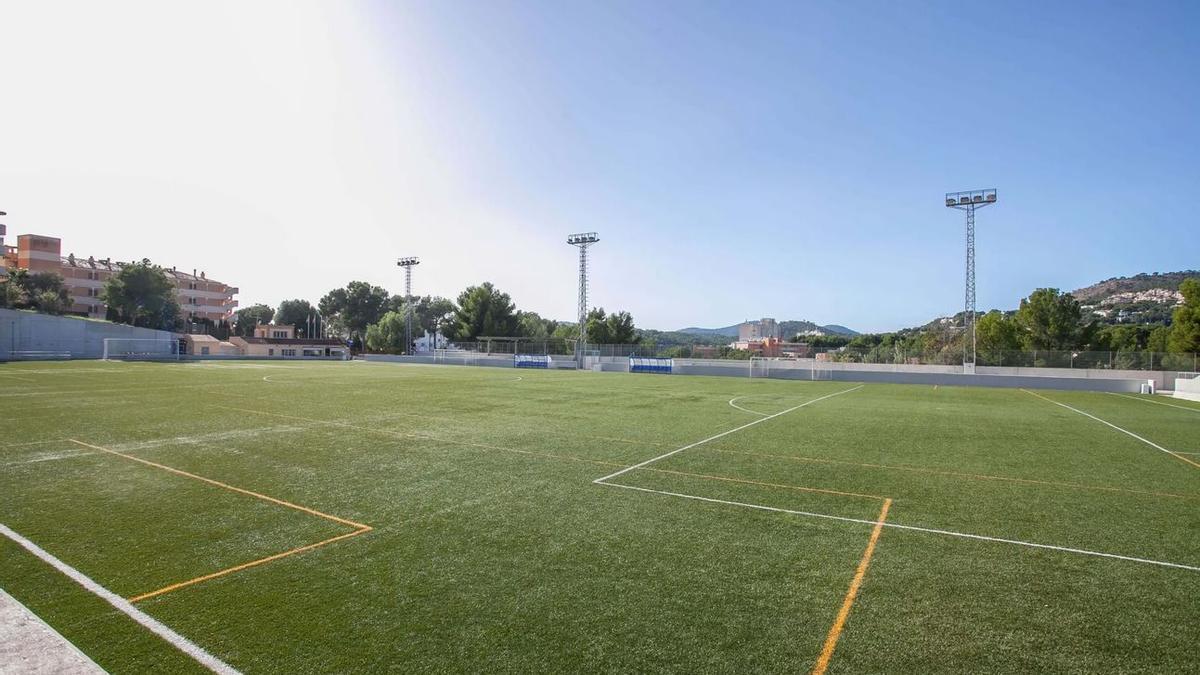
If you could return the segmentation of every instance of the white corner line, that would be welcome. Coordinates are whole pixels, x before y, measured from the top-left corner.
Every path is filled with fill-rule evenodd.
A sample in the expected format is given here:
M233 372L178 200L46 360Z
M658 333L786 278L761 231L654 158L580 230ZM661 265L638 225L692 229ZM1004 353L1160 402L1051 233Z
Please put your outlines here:
M1075 548L1045 544L932 528L908 525L887 521L882 523L883 527L961 538L1014 545L1047 550L1147 564L1196 572L1200 572L1200 566L1196 566ZM879 521L788 509L705 497L613 483L601 483L602 485L719 504L787 514L874 526L878 525Z
M736 409L749 413L765 417L769 414L753 410L747 409L736 404L736 401L750 396L752 395L741 395L743 396L738 396L729 400L728 404Z
M1158 401L1149 400L1134 396L1113 392L1106 392L1112 395L1152 404L1170 407L1200 414L1200 408L1196 408L1166 403Z
M1113 429L1123 433L1195 467L1200 468L1199 464L1151 441L1141 436L1095 416L1091 414L1025 389L1020 389L1024 392L1092 419L1108 426Z
M21 546L44 562L50 565L140 624L215 673L222 675L240 675L238 671L152 617L135 607L128 601L102 586L76 569L68 565L10 528L0 522L0 533Z
M758 419L743 425L733 428L650 459L625 468L603 477L594 480L593 483L600 483L628 472L645 466L678 453L698 446L783 415L812 404L829 398L861 389L864 385L854 387L816 398L796 406Z

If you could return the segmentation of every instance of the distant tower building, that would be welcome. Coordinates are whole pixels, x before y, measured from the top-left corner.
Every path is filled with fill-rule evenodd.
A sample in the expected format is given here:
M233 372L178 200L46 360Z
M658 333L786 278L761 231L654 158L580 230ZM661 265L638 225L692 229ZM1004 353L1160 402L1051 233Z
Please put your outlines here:
M777 321L772 318L763 318L758 321L750 321L742 323L738 327L738 340L744 342L759 341L772 338L776 339L780 338L780 328Z

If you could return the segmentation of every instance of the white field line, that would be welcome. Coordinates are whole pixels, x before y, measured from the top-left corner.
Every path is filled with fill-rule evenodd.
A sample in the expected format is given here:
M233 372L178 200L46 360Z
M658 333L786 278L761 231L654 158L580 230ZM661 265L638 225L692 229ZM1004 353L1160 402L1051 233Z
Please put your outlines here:
M600 483L628 472L648 465L683 451L693 448L775 418L820 401L860 389L865 385L858 386L816 398L796 406L758 419L751 422L717 434L628 467L593 481L595 483Z
M1063 403L1054 400L1028 390L1020 389L1024 392L1092 419L1106 425L1113 429L1123 433L1195 467L1200 468L1199 464L1177 453L1163 447L1141 436L1088 413Z
M215 673L223 675L238 675L238 671L165 625L135 607L128 601L105 588L79 571L65 563L21 535L0 523L0 533L21 546L34 555L105 601L198 662Z
M737 405L736 402L737 401L752 395L744 395L733 398L728 401L728 404L736 409L749 413L765 417L768 413L763 413L745 408Z
M29 459L12 461L7 462L0 465L5 467L39 463L44 462L68 459L96 454L91 452L76 450L69 450L61 452L42 453Z
M1196 566L1075 548L1052 545L939 529L908 525L888 521L883 523L884 527L983 541L1008 544L1075 554L1135 562L1196 572L1200 572L1200 566ZM745 508L844 522L876 526L879 521L795 510L712 498L620 484L612 483L601 483L607 486Z
M33 383L37 383L37 380L30 378L26 377L22 377L11 373L0 372L0 377L8 377L19 381Z
M216 388L223 386L220 382L205 384L182 385L149 387L132 387L72 390L64 391L51 390L47 391L25 392L14 392L0 393L0 397L8 398L15 397L47 396L68 397L76 395L80 395L91 398L97 394L110 393L139 393L151 391L156 391L186 389L193 389ZM78 383L81 387L84 383Z
M0 450L4 450L37 445L41 445L68 442L68 439L49 439L51 440L24 442L20 443L0 445Z
M115 445L111 447L121 452L131 452L158 448L163 446L204 445L225 441L260 437L268 434L298 432L312 429L315 425L278 425L245 429L239 429L186 436L169 437L130 442ZM44 452L27 459L5 462L1 466L13 466L89 456L97 453L75 450L62 452ZM63 439L63 444L70 443L70 439ZM231 452L237 453L241 451L227 449Z
M39 665L73 675L102 674L106 672L74 644L22 603L0 588L0 614L14 620L14 624L0 625L0 653L16 654L18 659L34 657L33 665ZM3 641L10 641L11 647L6 647Z
M1189 407L1145 399L1134 396L1112 392L1106 392L1112 395L1139 401L1146 403L1159 405L1188 411L1200 414L1200 408Z

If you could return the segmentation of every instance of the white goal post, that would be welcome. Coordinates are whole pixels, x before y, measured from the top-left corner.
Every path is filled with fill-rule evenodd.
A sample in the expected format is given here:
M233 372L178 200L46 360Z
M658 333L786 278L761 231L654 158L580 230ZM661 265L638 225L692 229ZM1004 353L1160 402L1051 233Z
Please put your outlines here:
M173 338L165 339L141 338L104 338L103 343L103 360L140 361L168 361L179 360L181 357L179 340Z
M749 376L751 379L758 378L768 378L770 373L770 365L771 359L766 357L758 357L752 356L749 360Z

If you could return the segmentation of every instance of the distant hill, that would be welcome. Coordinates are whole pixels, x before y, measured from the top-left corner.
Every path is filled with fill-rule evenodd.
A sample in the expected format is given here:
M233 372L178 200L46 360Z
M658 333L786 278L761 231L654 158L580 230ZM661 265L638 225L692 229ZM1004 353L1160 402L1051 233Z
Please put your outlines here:
M813 322L804 320L788 320L779 322L781 333L786 339L802 333L815 333L833 335L855 336L859 333L844 326L834 324L826 325L819 325ZM738 323L730 326L715 328L690 327L681 329L675 332L701 336L718 336L736 338L738 334Z
M712 328L690 327L680 329L673 332L704 336L719 336L736 337L738 333L737 325L720 328Z
M1130 277L1115 277L1071 292L1082 304L1113 304L1104 302L1106 299L1125 294L1137 294L1155 290L1165 290L1177 293L1179 285L1187 278L1200 278L1200 271L1189 270L1180 272L1141 274Z
M1160 323L1168 321L1175 307L1183 301L1182 294L1178 292L1179 285L1187 278L1200 278L1200 271L1188 270L1180 272L1141 274L1130 277L1115 277L1071 292L1093 318L1108 323Z

